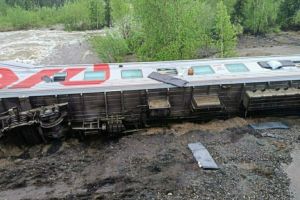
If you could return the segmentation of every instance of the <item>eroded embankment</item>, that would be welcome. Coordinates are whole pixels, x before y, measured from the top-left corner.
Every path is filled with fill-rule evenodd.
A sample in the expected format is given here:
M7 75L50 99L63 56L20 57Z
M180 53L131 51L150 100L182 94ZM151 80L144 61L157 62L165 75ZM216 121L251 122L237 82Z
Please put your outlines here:
M31 148L1 146L0 174L0 199L47 199L51 198L66 199L217 199L290 199L289 180L281 163L288 164L291 160L290 154L293 144L297 143L300 132L300 119L272 119L283 121L291 126L291 130L269 130L264 132L282 136L282 139L262 137L246 125L258 120L247 120L236 118L224 121L217 121L206 124L181 124L165 128L150 129L112 141L102 140L98 137L88 139L83 142L72 140L45 145L30 147ZM199 141L203 143L208 149L220 167L218 171L205 171L199 168L186 144ZM262 121L271 119L260 119ZM223 128L214 128L223 126Z

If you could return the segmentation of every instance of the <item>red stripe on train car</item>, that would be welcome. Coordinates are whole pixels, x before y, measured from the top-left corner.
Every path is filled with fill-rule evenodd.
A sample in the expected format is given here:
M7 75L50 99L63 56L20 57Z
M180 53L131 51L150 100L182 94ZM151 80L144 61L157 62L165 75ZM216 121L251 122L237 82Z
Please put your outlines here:
M50 77L54 75L55 74L62 70L60 69L48 69L46 70L42 70L26 79L16 84L11 87L12 89L25 88L31 88L36 85L42 82L43 80L41 79L45 76L49 76Z
M19 79L15 73L11 70L6 68L0 68L0 89L6 88L7 87L15 82L19 80Z

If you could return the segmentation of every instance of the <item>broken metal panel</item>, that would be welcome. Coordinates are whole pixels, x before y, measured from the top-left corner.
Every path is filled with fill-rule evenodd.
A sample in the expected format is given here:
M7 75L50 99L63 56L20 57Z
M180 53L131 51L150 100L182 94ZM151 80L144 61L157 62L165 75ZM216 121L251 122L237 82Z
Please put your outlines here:
M258 62L258 63L261 67L274 70L279 69L283 67L295 67L296 65L293 61L289 60L281 60L277 61L271 60L273 61L268 61Z
M194 157L197 161L199 166L200 167L204 169L219 169L219 168L210 154L206 148L199 142L198 143L194 143L188 144L189 149L192 151Z
M220 100L218 96L214 96L210 95L211 96L193 96L192 101L192 108L195 110L202 109L217 108L221 108L221 104Z
M251 127L256 130L272 129L290 129L288 128L290 127L285 124L281 122L262 122L264 123L250 124L250 128Z
M289 60L280 60L280 64L281 63L283 67L289 67L287 66L291 67L295 67L296 65L293 61Z
M177 78L174 77L166 74L161 74L157 72L152 72L148 77L148 78L156 80L160 82L166 83L172 85L179 87L184 87L188 82L184 80Z

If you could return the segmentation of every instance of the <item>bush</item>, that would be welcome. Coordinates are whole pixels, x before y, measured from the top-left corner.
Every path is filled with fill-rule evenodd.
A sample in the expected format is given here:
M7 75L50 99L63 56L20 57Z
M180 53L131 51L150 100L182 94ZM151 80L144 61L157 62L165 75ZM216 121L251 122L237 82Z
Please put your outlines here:
M0 17L3 16L5 16L7 12L6 12L8 8L7 3L6 5L5 0L0 0Z
M124 39L118 34L109 33L105 36L96 36L91 38L90 41L93 47L103 62L122 62L125 56L129 53L129 49L125 39Z
M236 34L235 28L231 23L229 14L227 13L227 9L223 2L221 0L217 5L215 21L214 34L215 44L219 53L219 57L227 57L235 55L235 50L237 42L237 36L236 38L237 32Z
M70 2L65 4L59 11L59 15L60 17L59 21L64 24L66 29L69 30L81 30L88 29L90 23L89 12L89 1L84 0L80 0L73 3Z
M99 28L103 27L104 23L104 7L103 0L85 0L69 1L61 7L37 7L28 10L23 8L19 6L8 7L2 0L0 0L0 29L3 30L10 29L9 27L16 29L24 29L40 27L52 25L57 24L64 24L67 30L83 30L90 29Z
M298 27L294 27L295 25L298 26L295 24L295 20L297 17L297 12L299 12L300 8L300 1L298 0L282 0L280 5L279 16L279 22L283 29L291 29L296 28Z
M197 57L198 49L207 44L207 36L209 33L213 23L213 13L211 7L207 4L200 1L187 0L177 1L160 1L138 0L134 0L134 6L135 16L141 26L142 44L138 47L136 51L139 57L144 60L163 60L184 59L188 59Z
M37 13L38 12L33 12L25 10L20 7L17 7L13 8L9 8L7 11L7 15L4 17L5 21L4 23L8 23L10 24L17 29L26 29L31 28L38 27L41 25L41 21Z

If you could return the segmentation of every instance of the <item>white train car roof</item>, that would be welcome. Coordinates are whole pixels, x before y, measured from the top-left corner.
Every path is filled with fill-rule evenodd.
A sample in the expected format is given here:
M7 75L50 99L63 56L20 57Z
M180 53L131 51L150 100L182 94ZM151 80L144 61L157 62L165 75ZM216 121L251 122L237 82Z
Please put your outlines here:
M11 62L0 62L0 98L24 97L33 96L55 95L117 91L146 89L167 88L175 87L149 78L147 76L153 72L157 72L173 76L188 82L186 87L197 86L260 82L284 81L293 80L300 80L300 54L293 56L250 57L244 58L218 59L193 60L177 61L125 63L101 64L91 65L35 66Z

